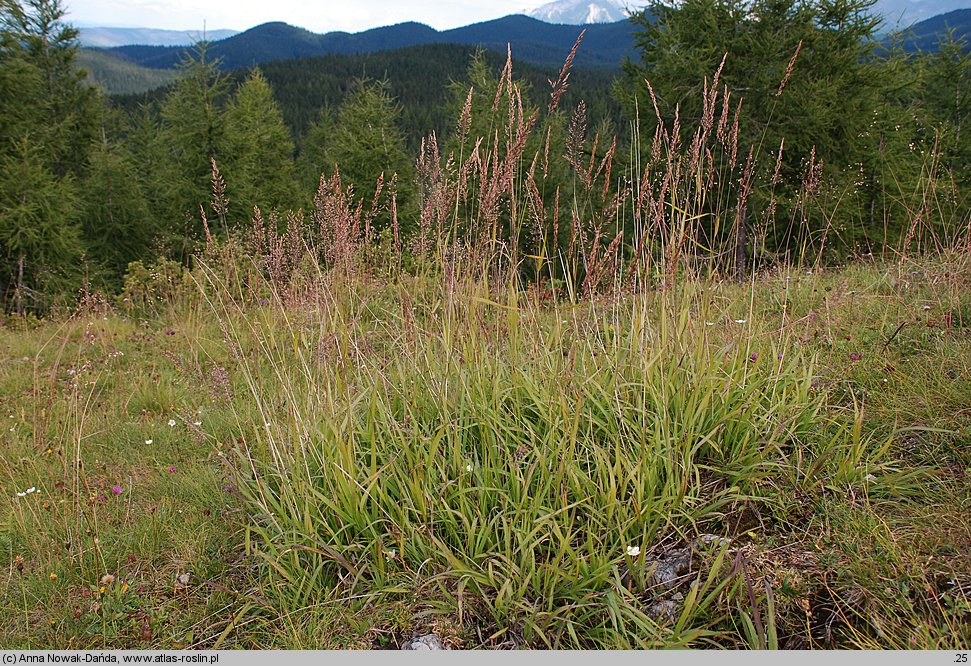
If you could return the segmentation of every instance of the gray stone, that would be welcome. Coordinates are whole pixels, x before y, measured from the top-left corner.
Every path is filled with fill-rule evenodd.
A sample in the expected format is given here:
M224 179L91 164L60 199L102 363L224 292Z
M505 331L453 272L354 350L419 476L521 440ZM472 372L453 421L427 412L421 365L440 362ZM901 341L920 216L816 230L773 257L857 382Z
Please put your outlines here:
M695 545L696 547L700 547L701 545L708 546L715 543L718 547L724 547L730 545L732 540L729 538L721 537L714 534L702 534L697 538Z
M683 576L689 572L692 560L690 549L681 549L667 552L660 559L644 562L650 574L650 584L652 588L670 590L680 585L683 581Z
M432 633L421 637L416 637L402 645L401 650L436 651L445 649L441 642L440 638L436 634Z
M646 611L647 615L653 619L659 621L666 621L672 623L676 622L681 613L683 605L681 601L672 599L666 600L656 601L647 606Z

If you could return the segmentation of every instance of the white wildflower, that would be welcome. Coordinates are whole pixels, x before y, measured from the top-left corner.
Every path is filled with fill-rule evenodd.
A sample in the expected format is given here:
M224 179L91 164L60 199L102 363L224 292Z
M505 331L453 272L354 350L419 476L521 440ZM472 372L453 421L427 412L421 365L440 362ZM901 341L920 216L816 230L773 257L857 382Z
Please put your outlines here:
M743 324L747 323L747 319L738 319L734 320L736 324Z
M173 427L176 426L176 421L173 419L169 419L168 421L168 425L169 427Z
M26 496L31 494L37 492L36 487L32 486L23 492L18 492L17 495L19 497L26 497Z
M626 550L627 555L632 557L636 557L640 555L641 551L638 546L628 546Z
M150 445L153 444L153 439L146 439L145 442L146 445Z

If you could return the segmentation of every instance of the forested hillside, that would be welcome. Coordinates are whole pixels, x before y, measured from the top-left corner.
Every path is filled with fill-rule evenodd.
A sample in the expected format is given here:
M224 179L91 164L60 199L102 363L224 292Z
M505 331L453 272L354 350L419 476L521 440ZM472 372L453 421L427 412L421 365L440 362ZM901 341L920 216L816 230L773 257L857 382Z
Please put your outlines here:
M126 59L117 57L103 50L83 48L78 51L78 65L88 74L88 80L109 94L133 94L154 91L177 80L178 73L174 70L152 69L138 65Z
M210 49L212 57L221 59L226 69L248 67L276 60L318 55L370 53L428 44L458 44L495 50L504 56L509 45L519 60L542 66L559 67L582 28L575 26L551 25L523 15L514 15L495 20L444 31L437 31L425 25L413 22L378 28L354 34L337 32L320 35L301 28L278 22L263 24L229 38L213 42ZM615 69L624 58L633 55L634 36L631 24L623 22L586 26L585 48L575 55L578 67ZM108 50L143 66L155 68L172 68L177 65L184 50L178 47L124 46Z
M912 51L931 51L935 50L942 37L951 34L955 40L963 41L966 49L971 48L971 8L956 10L929 18L914 24L904 31L899 38L905 49Z
M363 78L386 82L388 91L400 108L399 124L410 150L417 150L423 138L433 131L442 136L450 132L456 121L458 110L443 102L452 83L464 80L470 63L477 57L497 72L504 65L505 56L462 45L436 44L353 56L322 56L273 61L259 67L272 88L274 97L297 143L301 144L310 125L319 118L322 109L336 109ZM597 126L602 120L620 129L625 123L621 107L612 93L615 74L597 70L573 69L571 83L563 98L565 106L572 108L582 99L587 106L590 122ZM542 68L513 59L515 73L540 101L560 69ZM157 89L144 94L112 96L112 105L132 113L142 105L158 105L168 93L168 89ZM230 73L229 79L233 87L245 80L249 70L243 69Z

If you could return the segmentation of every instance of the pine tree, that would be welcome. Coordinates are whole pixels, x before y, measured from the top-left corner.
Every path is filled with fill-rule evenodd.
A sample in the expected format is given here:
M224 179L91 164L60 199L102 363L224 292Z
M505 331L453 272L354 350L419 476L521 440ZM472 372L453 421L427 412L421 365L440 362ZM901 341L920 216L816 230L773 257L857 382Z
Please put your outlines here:
M259 206L264 212L298 207L293 156L294 148L290 133L285 125L279 108L273 98L272 90L258 68L239 88L226 113L226 141L225 158L219 168L226 179L228 191L232 201L235 220L246 221L252 215L254 206Z

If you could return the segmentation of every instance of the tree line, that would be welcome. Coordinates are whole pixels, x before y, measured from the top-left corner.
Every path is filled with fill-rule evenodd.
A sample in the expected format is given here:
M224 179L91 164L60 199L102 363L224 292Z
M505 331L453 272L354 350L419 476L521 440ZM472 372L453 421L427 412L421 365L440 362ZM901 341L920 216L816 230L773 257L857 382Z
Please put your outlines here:
M749 180L743 206L735 202L734 242L740 255L757 262L777 261L822 233L834 235L833 256L879 250L920 226L955 228L968 223L967 189L971 159L971 61L965 44L948 39L932 54L910 54L878 44L871 0L686 0L676 5L657 3L635 19L640 59L626 63L608 98L607 85L578 85L559 104L549 104L549 82L517 78L514 92L504 85L500 61L479 53L456 75L453 57L446 72L452 83L442 92L418 83L436 75L395 70L393 61L373 55L371 78L334 74L337 60L314 59L322 75L310 80L296 76L297 61L270 63L259 69L227 73L207 57L205 43L184 56L177 82L152 98L109 99L87 84L77 65L77 31L65 22L60 0L3 0L0 51L0 295L5 311L40 312L83 288L117 290L132 261L165 255L187 263L207 234L221 235L249 222L257 208L274 220L311 208L322 175L338 173L355 196L380 210L377 232L391 223L392 208L403 233L419 233L418 220L427 196L415 158L425 133L437 132L442 160L471 153L479 141L511 133L513 96L522 103L519 120L537 118L525 155L566 156L545 165L540 197L565 228L580 215L577 193L587 167L608 157L619 164L612 187L630 187L641 177L636 165L658 158L659 146L692 148L691 136L731 125L710 163L730 165L712 174L706 190L705 242L719 239L718 221L728 206L721 192L741 176ZM430 63L448 48L427 47ZM683 133L684 144L657 136ZM386 185L372 203L378 181Z

